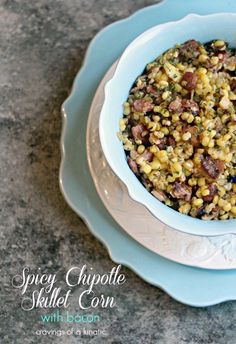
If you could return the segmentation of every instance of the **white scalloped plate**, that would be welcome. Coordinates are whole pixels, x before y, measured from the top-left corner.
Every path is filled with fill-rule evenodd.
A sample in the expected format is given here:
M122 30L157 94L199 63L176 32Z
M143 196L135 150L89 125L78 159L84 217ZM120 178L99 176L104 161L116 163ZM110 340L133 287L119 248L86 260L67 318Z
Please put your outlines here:
M104 100L104 85L113 75L116 66L116 62L106 74L98 88L92 103L90 110L87 127L87 153L90 170L98 193L104 204L109 212L117 222L131 237L150 250L164 257L179 263L196 267L212 269L236 269L236 235L231 234L219 236L213 236L209 237L192 235L175 230L165 225L149 212L145 206L140 203L133 200L129 195L126 187L122 181L115 175L109 166L103 154L99 138L99 131L98 126L100 113Z

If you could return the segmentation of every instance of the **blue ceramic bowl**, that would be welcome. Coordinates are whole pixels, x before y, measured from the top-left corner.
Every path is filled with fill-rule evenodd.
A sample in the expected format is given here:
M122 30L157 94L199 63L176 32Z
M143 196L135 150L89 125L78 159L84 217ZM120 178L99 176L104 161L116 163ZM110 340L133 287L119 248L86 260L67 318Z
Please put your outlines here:
M182 43L190 39L195 39L204 43L214 39L222 39L228 42L232 46L236 47L236 14L230 13L221 13L217 14L203 16L191 14L176 22L171 22L156 26L146 31L135 39L125 50L119 61L115 72L111 80L105 85L105 99L100 116L99 131L102 148L106 158L110 166L114 172L126 186L131 197L136 201L141 203L148 208L151 213L165 224L175 229L191 234L208 236L232 233L236 233L236 220L212 221L205 221L188 216L180 213L163 204L148 192L135 176L128 166L122 144L117 137L117 133L119 130L119 120L122 116L123 107L122 106L128 95L131 87L138 75L142 73L147 63L151 61L168 49L178 43Z

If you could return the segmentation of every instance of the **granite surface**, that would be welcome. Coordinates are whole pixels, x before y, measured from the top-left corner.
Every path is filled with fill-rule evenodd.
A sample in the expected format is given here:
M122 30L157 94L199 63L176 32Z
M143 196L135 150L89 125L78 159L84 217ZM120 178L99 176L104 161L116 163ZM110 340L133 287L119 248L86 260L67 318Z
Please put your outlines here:
M58 181L58 172L60 160L59 142L61 127L60 107L69 92L73 79L80 67L89 42L96 32L108 24L126 16L138 9L157 2L150 0L43 0L34 1L12 0L0 0L1 59L0 66L0 218L0 264L1 268L0 303L0 342L5 344L12 343L114 343L156 343L160 344L185 343L219 343L236 344L236 302L230 302L207 308L192 308L181 304L173 300L162 291L145 283L127 268L121 268L127 280L123 286L118 286L112 290L119 305L118 310L100 309L99 313L102 319L99 327L107 331L107 337L83 335L79 336L35 335L38 329L67 329L69 325L61 323L43 325L40 321L40 310L27 312L22 310L20 291L12 287L10 282L13 276L22 271L24 266L29 266L35 272L38 268L47 273L57 273L58 280L62 280L65 273L72 265L86 264L99 273L107 272L114 266L105 248L92 236L84 223L66 204L59 190ZM81 292L81 287L73 289L70 311L75 313L79 311L77 299ZM103 286L100 291L110 294L110 286ZM96 324L85 324L86 329L93 329Z

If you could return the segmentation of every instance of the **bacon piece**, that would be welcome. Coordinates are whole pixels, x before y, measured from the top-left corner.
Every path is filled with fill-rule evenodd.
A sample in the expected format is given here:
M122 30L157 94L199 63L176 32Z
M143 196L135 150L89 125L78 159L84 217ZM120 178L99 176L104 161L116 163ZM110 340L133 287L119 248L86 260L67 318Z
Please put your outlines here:
M205 196L203 196L203 200L206 202L210 202L212 201L214 197L218 192L217 186L214 184L210 184L208 190L209 188L209 193L210 191L209 195Z
M149 93L150 93L154 95L155 96L159 96L160 94L160 92L152 85L148 85L146 89L148 94Z
M151 162L153 158L153 153L152 153L147 150L145 150L140 156L140 162Z
M170 110L168 111L175 112L182 112L182 102L181 98L177 97L176 98L176 99L172 101L169 105L168 109Z
M156 197L159 201L164 202L167 198L167 196L164 191L163 191L158 188L157 188L151 192L155 198Z
M161 150L167 149L165 148L168 146L176 147L176 142L173 136L171 135L166 136L162 138L157 138L152 132L150 136L151 139L151 143L157 145L157 147Z
M141 158L142 157L144 161L148 161L148 162L152 161L153 157L153 153L152 153L147 150L146 150L141 154Z
M199 107L197 103L193 100L187 99L183 99L182 101L182 105L183 111L190 111L194 114L197 114L199 111Z
M132 160L135 160L139 155L135 149L134 149L130 151L130 154L129 154Z
M137 124L137 125L132 127L131 130L131 132L135 140L139 140L143 141L144 137L143 138L142 134L146 129L146 127L142 124Z
M181 84L186 90L191 91L196 88L196 86L198 78L196 74L197 73L190 72L186 72L183 76L181 82Z
M199 108L198 104L194 101L189 99L182 99L178 97L170 103L168 108L170 112L176 112L180 113L184 111L190 111L194 114L196 114L199 112Z
M148 85L146 89L147 93L154 96L155 97L155 101L154 99L156 105L159 105L163 100L161 94L161 92L156 88L152 85Z
M149 101L143 98L144 99L141 99L135 100L133 106L135 111L140 112L146 113L147 112L152 110L153 108L153 104Z
M225 164L224 161L217 159L216 161L217 169L221 172L219 173L223 172L224 168L225 168Z
M224 169L224 162L221 160L216 159L218 160L213 159L211 156L207 156L203 158L201 162L201 165L203 169L207 174L210 177L214 179L216 179Z
M168 135L167 138L167 145L170 146L175 147L176 146L176 142L173 136L172 135Z
M228 52L224 51L226 52L221 51L217 56L219 60L219 62L223 63L224 64L228 58L229 56Z
M164 137L160 139L157 139L157 145L160 150L164 150L166 148L167 142L167 137Z
M191 39L193 40L189 40L184 43L182 47L182 48L186 50L189 49L194 50L198 50L200 46L199 42L196 42L198 41Z
M182 199L186 201L190 201L192 193L192 188L189 186L183 183L177 182L176 181L173 185L173 187L171 193L172 197L179 199Z
M231 83L230 84L230 85L232 92L236 93L236 79L232 79Z
M139 173L138 168L138 167L135 161L129 158L128 160L128 164L131 170L136 174L138 174Z
M190 40L186 42L185 42L180 49L180 55L185 58L188 59L195 58L200 55L200 49L199 51L200 45L196 40Z

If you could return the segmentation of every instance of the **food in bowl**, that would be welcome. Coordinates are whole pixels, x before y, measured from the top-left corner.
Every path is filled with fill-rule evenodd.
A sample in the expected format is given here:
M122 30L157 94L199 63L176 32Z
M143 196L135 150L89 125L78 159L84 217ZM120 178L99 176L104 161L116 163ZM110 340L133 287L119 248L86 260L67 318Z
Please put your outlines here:
M120 130L119 137L123 143L129 166L145 187L150 192L160 201L182 213L205 220L221 220L232 219L236 217L236 115L236 55L234 50L228 47L227 43L221 40L214 40L204 45L192 39L183 44L173 47L147 65L142 75L137 78L124 105L124 115L120 122Z

